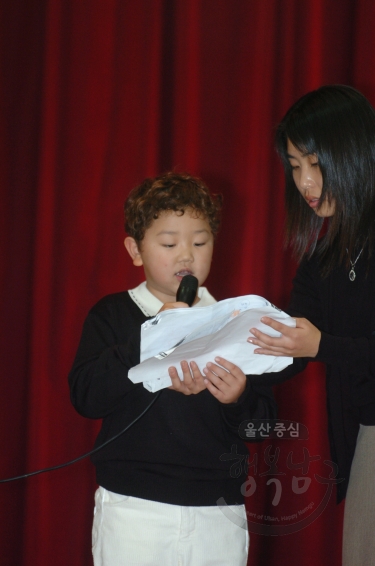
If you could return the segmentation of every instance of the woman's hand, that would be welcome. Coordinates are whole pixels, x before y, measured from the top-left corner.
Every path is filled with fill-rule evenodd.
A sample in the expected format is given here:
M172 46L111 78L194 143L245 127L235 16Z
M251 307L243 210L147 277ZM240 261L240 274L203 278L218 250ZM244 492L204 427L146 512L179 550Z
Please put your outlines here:
M217 398L222 403L227 404L236 402L246 388L246 375L234 364L220 357L216 357L215 360L216 364L209 362L203 370L205 377L205 383L207 388L213 396Z
M183 376L183 381L180 380L178 373L175 367L169 367L168 372L173 385L168 388L177 391L186 395L196 394L201 392L202 390L206 389L205 378L200 371L197 364L193 361L189 364L186 360L180 363Z
M321 336L320 330L305 318L295 318L296 322L296 327L292 328L274 320L268 317L262 317L261 322L281 333L281 337L271 337L255 328L249 330L254 335L246 340L254 345L259 346L253 353L278 356L305 357L310 357L314 358L318 353Z

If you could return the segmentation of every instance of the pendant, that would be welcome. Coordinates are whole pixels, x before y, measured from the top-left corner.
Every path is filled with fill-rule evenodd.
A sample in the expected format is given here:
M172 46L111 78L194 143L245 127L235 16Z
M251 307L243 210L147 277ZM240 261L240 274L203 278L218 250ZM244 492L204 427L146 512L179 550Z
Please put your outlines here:
M349 273L349 278L351 282L352 280L352 282L356 279L356 275L354 269L352 268Z

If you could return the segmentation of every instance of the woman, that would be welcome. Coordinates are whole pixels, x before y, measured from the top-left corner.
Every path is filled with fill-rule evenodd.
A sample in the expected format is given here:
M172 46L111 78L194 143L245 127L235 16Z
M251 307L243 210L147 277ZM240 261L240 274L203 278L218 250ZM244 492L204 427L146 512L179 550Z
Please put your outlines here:
M338 487L338 501L346 496L344 525L343 562L345 566L374 564L375 556L375 246L375 110L361 93L348 86L332 85L322 87L305 95L290 108L278 127L276 144L284 166L286 183L287 239L301 262L294 280L289 313L296 318L297 328L292 329L268 318L262 321L282 333L279 338L272 338L252 328L249 341L258 346L255 353L294 356L294 364L279 374L278 382L302 370L310 359L326 363L330 445L333 460L338 464L340 478L346 478Z

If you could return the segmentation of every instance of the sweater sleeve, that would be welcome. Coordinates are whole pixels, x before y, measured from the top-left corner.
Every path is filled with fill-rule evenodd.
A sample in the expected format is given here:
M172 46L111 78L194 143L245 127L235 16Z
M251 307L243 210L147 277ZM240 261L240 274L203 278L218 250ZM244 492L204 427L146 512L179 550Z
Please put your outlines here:
M355 405L360 406L375 404L375 338L351 338L334 336L323 332L316 360L342 368L351 378L351 389L353 397L352 400Z
M94 418L103 418L115 410L129 391L137 387L127 378L128 370L139 362L140 329L130 322L128 328L118 329L119 324L113 307L110 302L101 300L90 312L84 324L81 338L78 349L69 378L72 403L78 412L85 417Z
M359 337L349 337L333 335L328 327L327 317L324 317L322 301L318 294L318 268L314 260L304 260L297 272L293 285L293 290L288 311L292 316L303 316L312 322L321 332L321 338L318 353L314 360L342 369L350 378L354 404L360 406L371 403L375 403L375 335Z

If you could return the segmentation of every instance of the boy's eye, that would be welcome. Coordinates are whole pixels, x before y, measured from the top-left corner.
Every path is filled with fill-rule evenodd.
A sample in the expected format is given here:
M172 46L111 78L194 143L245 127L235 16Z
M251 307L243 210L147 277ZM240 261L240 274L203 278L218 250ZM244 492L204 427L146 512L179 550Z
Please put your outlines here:
M205 245L207 243L205 242L199 242L198 244L198 242L194 244L196 247L200 247Z
M162 246L167 248L171 248L175 247L175 244L162 244Z

